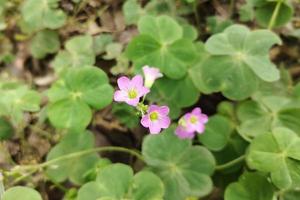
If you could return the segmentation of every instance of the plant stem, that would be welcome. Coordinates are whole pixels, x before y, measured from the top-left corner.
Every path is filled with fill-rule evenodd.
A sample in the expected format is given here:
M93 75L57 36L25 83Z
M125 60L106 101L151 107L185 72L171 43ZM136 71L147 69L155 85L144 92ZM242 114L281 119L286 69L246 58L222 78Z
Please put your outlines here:
M235 4L235 0L230 0L229 14L229 18L231 18L233 16L234 12Z
M200 17L198 11L198 5L199 5L197 0L195 0L193 4L193 9L196 21L198 31L199 29L200 31Z
M144 161L144 159L141 154L134 150L129 149L122 147L106 146L108 147L100 147L86 150L69 154L64 156L62 156L52 160L50 160L41 164L39 164L39 167L42 168L46 167L55 163L63 160L70 159L83 156L86 155L97 152L114 151L124 152L127 153L131 154L135 156L139 159L143 161Z
M278 16L279 12L280 9L282 4L282 0L278 0L275 8L272 15L268 25L268 29L272 29L275 23Z
M144 162L144 159L142 155L138 152L134 150L125 148L124 147L106 146L108 147L100 147L86 150L73 153L62 156L45 162L44 163L31 165L18 166L14 169L8 174L14 174L17 172L23 172L27 170L29 170L29 172L24 174L18 178L13 182L15 184L20 181L26 178L37 171L49 166L50 166L60 161L76 158L97 152L103 152L116 151L121 152L128 153L135 156L139 159Z
M243 155L227 163L220 165L216 166L216 171L221 171L225 169L229 168L243 161L244 161L245 157L245 155Z

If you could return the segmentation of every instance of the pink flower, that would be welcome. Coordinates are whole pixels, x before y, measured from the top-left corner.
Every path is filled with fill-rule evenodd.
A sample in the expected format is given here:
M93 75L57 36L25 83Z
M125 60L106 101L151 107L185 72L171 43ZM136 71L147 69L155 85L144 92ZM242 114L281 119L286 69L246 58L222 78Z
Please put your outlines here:
M185 114L179 121L179 125L175 131L176 135L181 138L193 138L196 132L200 134L204 132L205 126L208 120L208 116L204 114L201 113L201 109L197 107L192 110L192 112Z
M143 69L143 71L145 79L145 85L147 88L151 88L151 87L156 79L157 79L163 76L160 72L161 71L157 68L146 66L144 66Z
M143 86L143 79L141 75L137 75L133 77L132 80L124 76L121 77L117 80L118 86L120 89L121 90L117 90L114 95L114 100L118 102L125 102L130 105L135 106L139 103L140 98L146 94L149 93L149 89Z
M153 134L157 134L161 132L161 129L165 129L169 127L170 123L171 122L169 116L168 118L169 108L166 106L162 106L160 107L156 105L153 105L149 106L147 114L143 116L141 120L141 124L145 127L150 129L150 133Z

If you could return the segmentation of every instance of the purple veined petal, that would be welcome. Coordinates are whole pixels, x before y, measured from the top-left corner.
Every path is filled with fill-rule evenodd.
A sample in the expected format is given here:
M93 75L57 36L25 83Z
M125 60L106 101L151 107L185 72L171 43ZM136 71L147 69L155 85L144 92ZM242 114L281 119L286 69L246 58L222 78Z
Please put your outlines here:
M161 132L161 127L159 123L155 122L151 122L149 127L150 133L151 134L157 134Z
M131 87L133 87L137 88L143 86L143 77L141 75L137 75L133 77L131 81Z
M176 129L175 132L175 133L179 138L184 139L192 139L195 135L196 134L192 131L187 131L184 127L179 125Z
M205 128L204 124L200 123L199 122L195 128L196 132L200 134L204 132Z
M204 123L204 124L208 122L208 116L204 114L201 114L199 117L200 122Z
M137 105L139 102L139 98L132 99L128 98L126 101L126 103L132 106L137 106Z
M130 81L131 83L130 79L125 76L121 76L123 77L118 78L117 82L118 86L121 90L128 90L128 89L130 86Z
M148 113L152 113L151 112L159 110L160 107L156 105L150 105L148 109Z
M169 107L167 106L161 106L159 109L159 113L162 115L168 115L169 113Z
M128 98L127 93L123 91L119 90L117 90L116 92L115 90L114 96L114 100L118 102L122 102L127 100Z
M138 92L138 96L141 97L149 93L151 91L147 88L142 86L143 87L139 87L137 88Z
M202 111L201 110L199 107L197 107L193 109L191 113L195 115L200 115Z
M148 115L144 115L141 120L142 121L140 121L143 127L148 128L150 126L151 120L150 120Z
M160 120L159 122L161 127L162 128L166 129L167 128L170 126L171 121L169 117L167 116L163 116Z

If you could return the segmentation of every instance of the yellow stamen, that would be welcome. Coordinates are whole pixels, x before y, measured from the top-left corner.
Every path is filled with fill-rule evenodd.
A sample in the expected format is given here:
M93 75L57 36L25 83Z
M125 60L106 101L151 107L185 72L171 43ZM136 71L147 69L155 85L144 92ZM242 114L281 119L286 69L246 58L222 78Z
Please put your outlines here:
M157 120L159 115L158 114L157 112L152 112L150 115L150 120L153 121Z
M190 117L190 121L192 124L196 124L198 121L198 120L196 116L192 116Z
M131 89L130 91L129 89L128 96L130 99L135 99L137 97L137 93L135 89Z

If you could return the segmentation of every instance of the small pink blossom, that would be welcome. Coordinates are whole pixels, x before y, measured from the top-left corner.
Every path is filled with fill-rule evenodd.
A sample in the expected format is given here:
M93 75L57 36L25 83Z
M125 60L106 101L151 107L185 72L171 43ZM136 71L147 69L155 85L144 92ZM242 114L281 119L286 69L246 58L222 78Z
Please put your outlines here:
M192 110L192 112L185 114L179 121L179 125L175 131L176 135L181 138L193 138L196 132L199 134L203 133L205 128L205 124L206 124L208 120L208 116L204 114L201 113L201 109L197 107Z
M118 102L125 102L130 105L135 106L139 103L140 98L148 93L149 93L149 89L143 86L143 79L141 75L137 75L133 77L132 80L124 76L121 77L117 80L118 86L120 89L121 90L117 90L114 95L114 100Z
M145 85L147 88L151 88L151 87L156 79L163 77L163 75L161 74L159 69L157 68L146 66L144 66L143 69L143 71L145 79Z
M148 109L147 114L142 117L141 122L141 123L144 127L149 128L151 134L157 134L161 132L161 129L165 129L169 127L171 121L169 117L168 118L169 109L167 106L163 106L151 105Z

